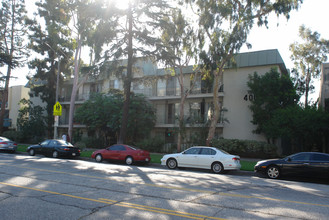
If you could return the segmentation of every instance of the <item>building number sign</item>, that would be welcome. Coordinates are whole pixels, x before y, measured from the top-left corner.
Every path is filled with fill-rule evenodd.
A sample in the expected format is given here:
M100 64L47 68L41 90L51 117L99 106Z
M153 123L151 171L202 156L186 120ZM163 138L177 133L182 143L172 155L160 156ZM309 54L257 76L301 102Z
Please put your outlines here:
M243 99L246 101L253 101L255 98L254 94L249 93L245 95Z

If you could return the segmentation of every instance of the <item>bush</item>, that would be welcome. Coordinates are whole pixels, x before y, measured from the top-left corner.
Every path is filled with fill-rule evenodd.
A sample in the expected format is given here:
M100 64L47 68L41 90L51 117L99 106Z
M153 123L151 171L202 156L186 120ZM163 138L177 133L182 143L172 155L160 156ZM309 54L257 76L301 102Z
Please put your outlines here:
M81 141L77 142L73 145L76 147L78 147L82 150L86 149L86 147L87 147L85 143Z
M91 148L98 149L106 147L104 141L100 139L92 137L85 137L80 140L82 141L77 142L78 143L80 142L80 144L84 143L85 144L85 148Z
M21 141L23 138L23 134L21 132L17 131L6 131L2 133L2 136L7 138L16 142L21 142Z
M160 153L164 151L164 148L165 142L163 138L155 137L154 138L146 139L145 139L141 141L136 143L136 147L152 152L155 152Z
M213 139L212 142L212 146L222 149L232 154L236 154L242 157L246 157L263 158L276 157L277 155L277 151L276 153L277 148L275 145L264 142L249 140L227 139Z

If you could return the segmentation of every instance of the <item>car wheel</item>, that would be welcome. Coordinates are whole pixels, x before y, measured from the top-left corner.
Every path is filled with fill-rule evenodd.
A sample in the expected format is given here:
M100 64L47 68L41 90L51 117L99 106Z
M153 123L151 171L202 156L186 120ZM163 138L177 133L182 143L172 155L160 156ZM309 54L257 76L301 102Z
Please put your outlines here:
M218 162L214 162L211 166L211 169L214 173L219 174L224 172L224 169L222 164Z
M58 156L58 152L57 151L53 151L52 156L53 158L57 158Z
M126 157L125 162L127 165L131 165L133 162L133 158L131 156L127 156L129 157Z
M168 168L171 169L175 169L177 166L177 161L175 159L171 158L170 157L167 161L167 163L166 163Z
M101 154L97 154L95 157L95 161L98 162L102 162L103 158Z
M36 155L35 154L35 150L34 149L30 149L29 151L29 155L32 156Z
M266 174L268 178L275 179L279 178L280 174L280 170L279 167L275 166L269 166L266 171Z

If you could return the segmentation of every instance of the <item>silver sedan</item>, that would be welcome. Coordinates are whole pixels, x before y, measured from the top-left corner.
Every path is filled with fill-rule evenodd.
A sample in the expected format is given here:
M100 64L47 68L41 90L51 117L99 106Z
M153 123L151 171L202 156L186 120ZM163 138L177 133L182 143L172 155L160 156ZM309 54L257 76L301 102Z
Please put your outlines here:
M17 143L16 143L5 137L0 137L0 150L9 151L13 153L17 150Z

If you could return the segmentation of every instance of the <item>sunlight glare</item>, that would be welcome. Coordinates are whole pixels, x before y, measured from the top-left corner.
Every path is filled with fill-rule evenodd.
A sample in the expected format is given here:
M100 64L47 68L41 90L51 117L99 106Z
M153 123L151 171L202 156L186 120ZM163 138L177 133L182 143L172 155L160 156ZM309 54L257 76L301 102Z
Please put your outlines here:
M123 10L128 8L129 2L131 0L112 0L110 1L114 1L115 6L119 9Z

